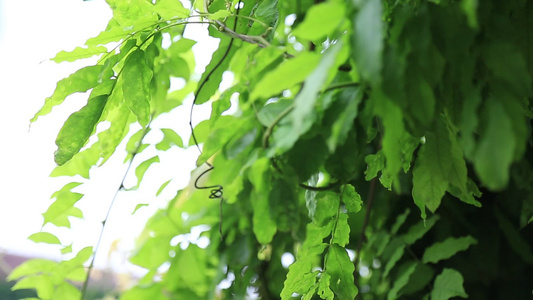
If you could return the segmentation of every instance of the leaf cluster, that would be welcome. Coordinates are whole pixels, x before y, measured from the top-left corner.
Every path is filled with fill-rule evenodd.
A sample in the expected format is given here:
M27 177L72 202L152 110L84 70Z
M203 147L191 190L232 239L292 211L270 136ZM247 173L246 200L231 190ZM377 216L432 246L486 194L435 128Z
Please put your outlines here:
M199 148L198 169L191 174L191 182L149 220L129 261L149 271L136 285L121 294L120 299L212 299L243 298L256 293L263 299L449 299L453 297L524 299L532 292L525 278L532 272L533 256L530 223L533 219L533 183L531 138L533 54L533 5L527 1L436 1L328 0L192 1L188 9L179 0L108 0L114 14L106 30L71 52L60 52L53 61L68 61L99 55L99 63L81 69L61 81L32 121L48 113L72 93L87 92L87 105L70 115L58 135L53 176L89 176L91 168L103 165L119 149L126 150L128 166L148 148L160 153L173 148ZM194 41L184 37L184 31L195 23L209 24L209 34L220 42L202 76L194 76ZM52 196L57 199L44 215L46 223L69 227L69 217L82 217L82 212L74 206L84 195L70 191L82 183L72 182ZM174 129L156 127L159 117L174 110L190 110L191 138L180 136ZM12 279L22 278L23 286L35 288L42 299L50 299L50 284L34 281L23 269L44 272L31 261L13 272ZM138 188L152 163L165 163L156 155L136 164L137 183L132 189ZM203 104L211 106L211 117L193 127L194 107ZM31 238L38 242L61 243L52 235L42 232ZM231 72L235 80L226 88L220 87L224 73ZM181 89L171 90L170 80L181 77L186 83ZM145 143L155 131L164 137L158 143ZM295 260L288 268L283 259L292 256ZM170 184L169 180L162 183L157 195ZM183 106L184 99L191 99L192 108Z

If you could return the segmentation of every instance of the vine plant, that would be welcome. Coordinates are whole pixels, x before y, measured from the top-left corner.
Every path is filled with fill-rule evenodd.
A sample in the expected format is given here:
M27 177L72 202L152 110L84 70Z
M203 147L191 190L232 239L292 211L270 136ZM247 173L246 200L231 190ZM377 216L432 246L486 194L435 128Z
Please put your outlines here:
M139 184L150 165L159 161L159 156L133 163L149 146L163 152L173 147L199 147L198 167L204 170L149 220L131 262L149 271L134 287L117 293L119 299L241 299L254 293L263 299L448 299L456 297L479 299L525 299L531 296L532 248L533 192L531 117L533 58L533 5L531 1L375 0L341 1L279 0L155 0L107 0L114 14L106 29L72 52L60 52L52 60L60 63L99 55L98 64L84 67L61 81L31 122L47 114L70 94L84 92L88 94L87 104L68 118L57 136L56 167L51 176L81 176L88 179L90 169L102 166L123 144L128 152L126 163L136 168ZM10 280L18 280L13 289L35 288L38 299L84 299L97 247L82 249L73 259L57 262L40 259L29 260L10 273ZM71 182L54 194L55 201L44 214L44 224L69 227L69 218L83 215L74 205L84 196L71 190L84 183ZM184 30L198 23L209 25L209 34L220 42L199 81L194 74L193 40L183 37ZM154 127L153 120L175 109L190 109L192 136L187 146L172 129ZM171 245L171 240L199 225L208 225L210 229L201 233L211 241L205 249L193 244L183 247ZM210 102L211 117L193 127L194 106ZM60 243L51 233L41 232L29 237L36 242ZM164 139L154 144L143 144L144 137L161 130ZM232 72L235 79L228 89L219 89L224 72ZM169 92L171 78L184 78L184 88ZM296 259L287 269L281 259L291 253ZM143 126L136 134L128 134L132 123ZM193 97L193 107L183 107L183 99ZM96 130L101 122L109 122L108 128ZM84 282L81 292L73 283ZM233 105L235 114L224 114Z

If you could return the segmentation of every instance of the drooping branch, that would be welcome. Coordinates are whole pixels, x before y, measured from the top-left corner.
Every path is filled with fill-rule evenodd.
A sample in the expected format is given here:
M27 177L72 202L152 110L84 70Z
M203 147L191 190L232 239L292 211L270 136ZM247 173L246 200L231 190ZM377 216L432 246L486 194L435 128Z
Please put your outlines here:
M102 223L102 227L99 236L98 240L94 249L92 258L88 268L86 278L83 284L81 291L81 295L80 299L84 300L86 293L91 273L94 267L95 259L99 249L106 226L108 220L112 209L119 192L124 189L124 183L129 172L132 166L134 160L136 156L139 152L141 148L143 140L147 134L150 130L152 118L144 130L137 146L135 150L132 154L132 158L131 158L125 171L120 184L118 188L117 188L108 208L106 215Z

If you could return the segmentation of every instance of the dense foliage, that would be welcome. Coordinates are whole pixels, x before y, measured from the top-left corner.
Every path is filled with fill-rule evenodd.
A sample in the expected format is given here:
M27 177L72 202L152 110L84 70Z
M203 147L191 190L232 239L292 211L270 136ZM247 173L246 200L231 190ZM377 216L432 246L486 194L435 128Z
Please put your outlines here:
M355 0L351 1L271 0L198 1L158 0L107 0L114 13L106 29L72 52L60 52L53 60L59 63L99 55L99 63L81 69L61 81L32 121L47 114L70 94L87 91L87 104L68 118L57 137L54 176L89 176L89 170L102 165L119 149L128 151L127 164L132 164L140 184L149 166L160 159L142 155L148 147L163 151L176 147L197 147L201 150L190 183L149 220L130 261L148 270L148 274L129 290L120 294L120 299L230 299L255 294L264 299L447 299L455 297L478 299L525 299L532 296L533 234L530 223L533 219L533 153L531 136L533 55L533 2L522 0L433 0ZM84 295L70 283L87 279L84 265L94 253L88 247L69 260L58 263L40 259L29 261L12 272L10 279L19 279L14 289L35 288L40 299L76 299ZM192 136L184 139L171 129L156 127L152 121L174 109L192 109L183 105L184 99L194 97L194 105L211 103L211 117L195 126ZM56 193L54 202L44 214L44 222L69 228L69 217L83 217L76 204L84 196L72 190L84 182L74 181ZM209 34L221 40L201 77L194 75L194 41L183 37L184 30L196 23L209 24ZM188 233L199 224L207 228L201 235L210 239L205 249L192 242L186 247L170 243L174 237ZM37 242L60 243L51 233L41 232L30 237ZM224 72L233 72L234 81L229 88L219 89ZM182 89L169 92L171 77L186 81ZM162 132L163 140L153 144L142 143L153 132ZM296 260L286 269L281 261L290 252ZM109 127L97 131L97 124L108 121ZM129 131L137 123L143 127L132 135ZM185 127L189 120L175 120ZM224 114L231 106L236 113Z

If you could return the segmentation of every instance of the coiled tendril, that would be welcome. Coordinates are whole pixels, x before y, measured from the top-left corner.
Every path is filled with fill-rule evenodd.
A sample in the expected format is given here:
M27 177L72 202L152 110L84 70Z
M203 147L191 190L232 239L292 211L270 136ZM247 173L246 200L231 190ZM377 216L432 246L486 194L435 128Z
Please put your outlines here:
M223 189L222 185L202 186L198 184L200 179L205 175L213 170L215 167L208 162L206 162L208 169L204 171L195 179L194 186L197 189L205 190L206 189L211 189L209 197L211 199L220 199L219 204L219 210L220 218L219 227L219 231L222 241L223 237L222 229L223 217L222 204L224 199L223 196ZM193 140L201 155L202 151L195 136L194 129L192 123L193 113L194 107L196 103L198 95L217 68L219 68L222 63L228 55L233 45L234 38L232 37L224 54L220 60L208 74L205 78L200 84L198 88L194 94L194 98L193 102L191 106L189 123L191 130L191 135ZM241 7L241 2L240 0L236 7L236 15L238 15ZM235 31L237 26L237 19L236 19L233 27L233 31Z

